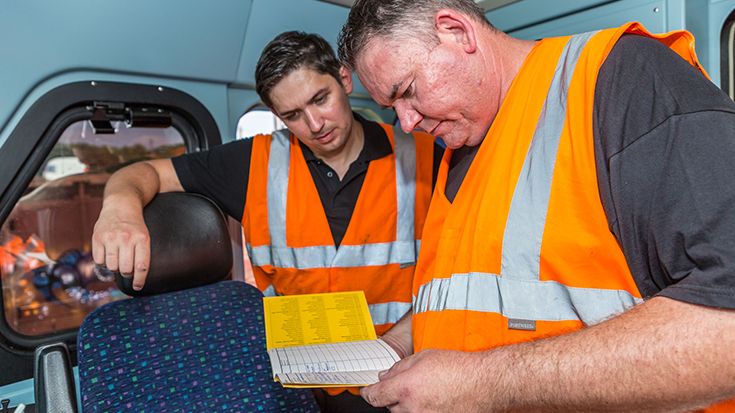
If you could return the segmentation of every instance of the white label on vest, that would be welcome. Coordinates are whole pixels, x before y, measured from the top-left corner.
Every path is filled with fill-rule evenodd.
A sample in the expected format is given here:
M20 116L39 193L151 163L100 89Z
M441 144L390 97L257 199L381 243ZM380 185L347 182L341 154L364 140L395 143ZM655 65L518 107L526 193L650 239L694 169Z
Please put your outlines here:
M536 321L534 320L512 319L508 319L508 328L511 329L517 330L536 331Z

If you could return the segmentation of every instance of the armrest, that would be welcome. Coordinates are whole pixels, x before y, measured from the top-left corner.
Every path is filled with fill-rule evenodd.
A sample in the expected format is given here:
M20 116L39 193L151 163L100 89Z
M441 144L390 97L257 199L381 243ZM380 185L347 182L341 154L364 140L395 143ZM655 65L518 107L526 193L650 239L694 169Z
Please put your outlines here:
M151 258L149 272L144 288L140 291L132 290L132 279L116 275L116 281L119 289L126 294L133 296L141 296L157 294L200 286L223 280L229 276L232 266L232 248L225 216L213 201L203 196L189 193L163 193L158 195L144 208L144 219L149 231L151 247Z
M34 377L35 411L39 413L78 413L76 393L70 357L67 347L64 343L55 343L50 345L40 346L35 350L34 361Z

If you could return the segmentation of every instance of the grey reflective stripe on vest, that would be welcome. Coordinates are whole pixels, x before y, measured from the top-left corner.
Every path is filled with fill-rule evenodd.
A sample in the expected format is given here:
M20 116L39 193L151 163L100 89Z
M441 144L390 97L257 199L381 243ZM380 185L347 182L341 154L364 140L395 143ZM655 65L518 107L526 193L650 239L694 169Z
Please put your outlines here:
M404 315L411 310L411 304L404 302L387 302L389 303L369 304L369 310L374 325L378 325L391 323L394 324Z
M271 297L279 295L275 290L274 286L271 284L262 292L265 297Z
M286 247L277 247L269 245L254 247L246 245L248 253L253 265L270 265L280 268L293 268L302 270L306 269L335 267L350 268L366 266L379 266L389 264L413 264L413 260L407 262L407 257L416 256L417 252L420 247L420 241L403 242L395 241L396 242L355 245L341 245L338 251L333 245L294 248Z
M615 314L620 313L641 301L625 291L616 290L568 287L554 281L541 281L531 282L527 280L484 273L470 273L466 274L455 274L449 279L435 279L421 286L413 304L414 314L430 311L463 310L497 313L511 319L554 321L579 320L588 325L595 324Z
M558 62L546 100L539 116L538 123L520 174L511 203L503 239L501 269L501 274L531 280L537 280L539 271L541 244L546 218L557 151L563 127L565 123L567 95L569 86L579 55L587 41L594 33L588 33L572 37L566 45Z
M274 132L272 137L268 165L267 199L268 225L271 244L255 247L248 244L247 249L253 265L260 266L269 265L280 268L310 269L317 268L379 266L390 264L411 265L415 263L420 243L415 240L414 222L415 206L416 152L414 139L394 127L395 145L397 206L396 241L392 242L357 245L341 245L339 249L332 245L328 245L293 248L286 245L286 212L290 155L289 131L285 130Z
M580 320L586 324L593 324L627 309L640 301L627 291L568 287L555 281L543 281L539 280L541 247L557 152L562 130L565 123L567 94L577 61L586 43L596 32L571 36L560 57L513 195L503 238L500 275L484 273L453 274L449 279L435 279L421 286L414 298L414 312L453 310L466 310L498 313L512 319L557 321L568 320Z
M286 246L286 213L287 199L288 179L290 167L290 142L288 130L278 130L272 134L268 165L267 194L267 203L268 225L271 245L280 246ZM259 265L254 262L253 265Z
M396 243L403 245L398 250L401 255L397 256L398 262L404 264L416 262L418 251L414 242L415 238L415 232L414 228L415 218L416 178L416 142L412 137L406 134L398 127L393 127L395 147L396 193L397 208L396 221Z

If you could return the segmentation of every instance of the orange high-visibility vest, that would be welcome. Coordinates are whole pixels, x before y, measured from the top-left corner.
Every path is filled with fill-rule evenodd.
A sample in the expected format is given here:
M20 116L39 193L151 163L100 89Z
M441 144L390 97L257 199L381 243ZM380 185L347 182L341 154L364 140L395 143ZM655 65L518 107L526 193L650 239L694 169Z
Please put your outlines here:
M336 248L320 198L296 137L284 130L273 134L254 136L246 204L242 222L257 285L267 295L284 295L364 290L378 335L386 330L410 309L412 281L421 234L431 195L434 138L424 133L406 134L387 125L382 125L393 147L393 154L370 162L352 217L340 246Z
M640 24L632 23L619 28L571 36L541 40L533 49L515 79L460 188L451 205L444 193L451 153L446 153L441 165L426 225L421 254L414 282L412 323L414 350L443 349L474 351L561 334L600 322L641 302L642 298L619 245L609 228L598 190L593 137L593 101L598 72L613 46L624 33L633 33L654 37L671 48L694 66L701 69L695 56L692 35L681 31L659 36L650 35Z
M296 137L284 130L254 137L246 202L242 223L257 286L267 295L285 295L364 290L377 335L382 334L410 310L412 281L423 227L431 196L434 141L433 136L423 133L405 134L397 128L381 124L394 148L391 155L371 161L348 227L340 246L336 248L320 198ZM345 389L324 389L333 395ZM352 393L359 394L359 389L350 389Z

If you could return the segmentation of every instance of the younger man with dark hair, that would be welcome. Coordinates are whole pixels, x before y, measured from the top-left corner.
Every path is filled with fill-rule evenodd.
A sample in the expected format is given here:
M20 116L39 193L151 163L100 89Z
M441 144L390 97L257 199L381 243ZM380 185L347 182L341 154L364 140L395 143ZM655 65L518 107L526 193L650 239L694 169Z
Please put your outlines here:
M350 72L339 64L329 44L317 35L286 31L266 46L256 67L256 88L261 98L289 129L223 145L211 150L170 159L139 162L114 174L107 185L103 207L92 238L95 262L133 276L134 288L143 288L149 261L148 233L142 218L142 209L157 193L175 191L197 192L212 198L231 216L241 221L257 285L267 295L279 295L364 290L377 333L382 334L410 310L412 280L420 237L431 194L434 159L439 155L431 136L423 133L408 135L388 125L371 122L352 112L348 98L353 86ZM317 392L324 411L372 411L362 399L341 389L329 389L330 396Z

